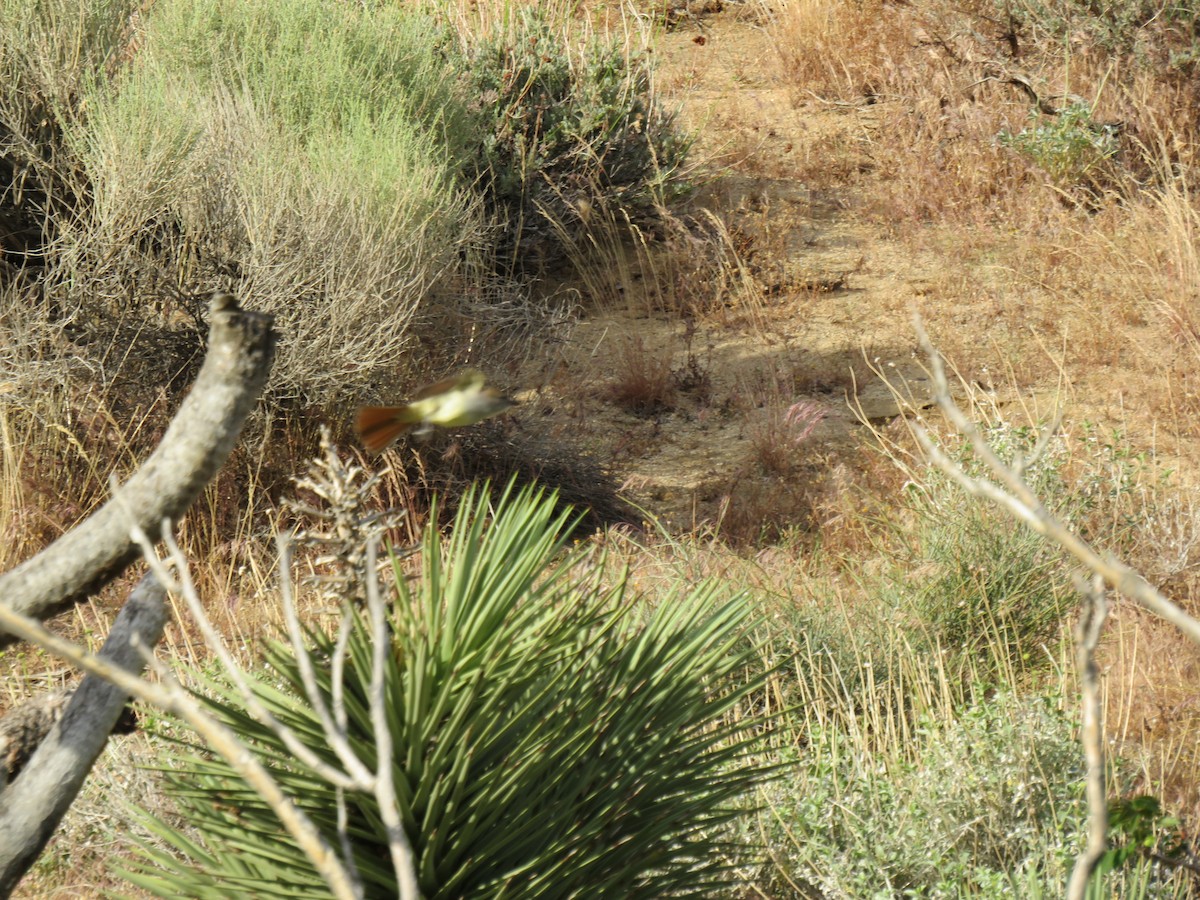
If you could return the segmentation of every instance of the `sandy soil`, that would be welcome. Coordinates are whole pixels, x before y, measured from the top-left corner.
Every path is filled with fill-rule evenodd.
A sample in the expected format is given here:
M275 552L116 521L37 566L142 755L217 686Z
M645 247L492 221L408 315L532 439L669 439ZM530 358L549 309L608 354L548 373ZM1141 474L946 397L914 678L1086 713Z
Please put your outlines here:
M684 22L660 44L660 85L679 108L683 125L699 134L695 155L714 176L699 187L690 209L711 209L725 221L754 285L753 301L689 321L677 315L588 310L574 330L563 366L536 396L550 414L571 406L570 423L563 426L622 474L629 496L676 527L691 527L712 522L732 483L750 475L754 435L790 405L814 400L825 416L796 452L828 463L856 444L863 418L881 424L900 412L894 395L872 369L886 373L895 384L908 384L919 405L928 397L911 318L914 305L938 278L940 262L935 254L919 255L855 216L852 198L809 186L802 174L820 165L819 151L833 141L847 147L870 139L871 111L806 102L784 84L768 33L756 23L727 13ZM689 366L708 380L703 391L679 391L668 409L647 416L626 411L611 399L610 386L628 366L631 352L666 361L685 382Z
M684 18L659 43L659 86L679 109L683 125L699 135L694 154L710 177L691 199L691 211L712 210L723 221L754 288L721 310L688 320L675 313L655 314L608 308L583 298L585 313L550 376L545 367L530 381L549 421L564 420L559 429L579 439L623 476L629 496L674 526L687 528L714 522L733 488L755 475L754 437L793 404L816 401L825 417L796 451L812 469L850 459L862 435L864 419L883 426L901 411L881 373L919 406L927 405L928 388L911 316L918 310L948 358L970 360L969 383L988 403L1022 421L1046 420L1064 406L1070 421L1103 422L1133 434L1158 413L1144 404L1149 365L1117 347L1138 345L1139 313L1096 320L1095 313L1031 282L1015 286L1011 271L988 262L1002 236L988 232L978 259L963 251L971 242L937 224L902 231L863 211L871 184L879 107L830 103L806 94L784 76L770 33L738 8L714 15ZM611 388L637 354L668 364L686 383L689 370L708 379L702 390L680 391L667 408L649 415L630 413L613 401ZM1156 447L1168 464L1191 452L1183 441ZM627 284L630 309L638 284Z

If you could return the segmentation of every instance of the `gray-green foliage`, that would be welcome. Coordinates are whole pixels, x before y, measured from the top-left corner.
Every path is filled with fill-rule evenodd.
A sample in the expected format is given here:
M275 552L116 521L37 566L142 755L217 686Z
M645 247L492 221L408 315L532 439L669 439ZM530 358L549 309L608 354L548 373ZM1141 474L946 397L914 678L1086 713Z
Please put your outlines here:
M749 759L754 722L734 723L729 714L763 679L744 676L755 650L740 638L752 622L743 596L721 599L712 584L679 589L647 611L621 581L608 585L587 552L563 553L566 516L555 514L554 497L527 491L492 502L486 491L468 494L446 539L432 528L425 534L420 575L412 584L397 570L387 690L394 739L398 803L415 852L425 897L632 897L697 896L723 880L723 870L738 853L727 827L764 771ZM186 830L148 816L150 827L172 851L151 850L129 870L131 881L163 897L227 897L234 893L295 898L328 895L305 858L281 834L272 814L221 762L183 746L165 762L167 791L178 805ZM213 711L240 731L335 845L334 790L305 770L217 684ZM295 662L286 649L275 648L256 691L278 718L297 730L319 755L337 764L300 692ZM351 842L370 897L397 896L382 826L373 798L348 794ZM358 628L351 636L346 691L351 743L371 766L376 760L366 696L371 643ZM332 653L332 638L313 633L316 656Z
M809 744L796 757L797 777L773 789L772 817L780 839L772 843L782 857L778 863L837 898L1016 896L1009 883L1031 871L1062 883L1080 839L1083 816L1081 756L1070 719L1048 701L1001 695L966 709L953 722L925 721L904 758L867 754L841 730L814 731Z
M1104 50L1120 52L1137 51L1139 43L1145 40L1147 28L1156 24L1174 26L1183 35L1194 35L1195 26L1200 17L1200 5L1194 0L1005 0L994 4L995 13L1028 33L1034 41L1050 39L1078 41L1085 36Z
M398 5L362 6L312 0L179 0L150 9L130 70L96 83L87 98L88 126L71 136L91 184L92 201L66 235L58 291L88 303L99 299L137 311L171 284L236 288L254 307L276 314L284 343L271 380L275 393L328 403L394 370L411 346L410 324L429 294L481 241L482 227L469 196L458 187L447 146L459 132L452 71L444 59L445 34L431 21Z
M862 744L840 729L810 729L808 743L796 753L793 774L768 788L770 840L779 882L777 896L792 896L786 886L808 881L830 900L910 898L1014 898L1061 897L1076 856L1082 849L1086 827L1082 758L1073 718L1055 698L1023 697L1004 692L968 706L949 720L926 717L902 754L864 752ZM1090 897L1184 897L1187 886L1169 873L1140 865L1112 874Z
M929 574L907 583L918 620L917 628L929 643L949 651L969 672L992 678L1000 668L1019 672L1047 661L1046 645L1054 643L1065 614L1075 600L1062 573L1058 553L1039 536L1012 526L1011 522L967 498L947 498L921 522L920 539Z
M1000 142L1026 156L1047 173L1055 185L1063 189L1094 184L1104 163L1116 155L1119 149L1116 126L1094 123L1091 105L1082 100L1066 105L1055 117L1046 117L1035 110L1030 114L1030 124L1016 133L1005 131L999 135Z
M653 97L647 58L541 10L514 12L493 33L457 34L431 4L358 4L324 0L176 0L146 6L113 0L5 0L0 25L0 71L10 89L0 101L0 250L34 253L42 289L57 322L68 322L95 347L115 346L139 361L144 382L156 387L199 348L198 296L228 288L276 317L283 344L272 374L271 393L324 406L386 388L411 360L418 323L443 336L456 320L458 298L486 285L501 251L513 261L533 221L577 215L580 201L603 198L615 215L652 209L683 158L684 147ZM135 349L119 334L123 327L140 336Z
M689 147L652 91L650 57L613 40L590 35L578 42L537 5L514 10L506 25L464 50L472 112L477 116L480 142L470 163L480 177L488 200L505 222L511 252L519 257L525 229L546 232L546 216L557 222L575 222L581 203L600 202L631 217L647 213L663 200L664 192L682 187L678 173Z

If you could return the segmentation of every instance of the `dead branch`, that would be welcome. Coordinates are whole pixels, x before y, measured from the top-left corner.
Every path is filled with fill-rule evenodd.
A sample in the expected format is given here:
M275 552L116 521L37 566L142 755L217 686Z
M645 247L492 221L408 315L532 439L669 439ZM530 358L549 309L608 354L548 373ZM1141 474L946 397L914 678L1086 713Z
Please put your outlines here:
M130 694L144 698L146 682L137 676L145 664L144 652L160 639L165 621L163 585L152 577L144 578L123 608L101 653L97 657L44 631L36 622L102 587L141 552L129 527L158 536L167 517L182 515L227 459L268 378L276 342L270 317L241 310L230 294L215 294L211 300L209 346L201 372L155 452L104 507L37 556L0 577L0 646L21 638L32 640L89 672L47 735L52 719L44 717L26 737L39 739L36 750L0 795L0 894L6 895L35 860L73 800L119 718ZM12 748L23 758L29 748Z
M86 776L103 748L127 701L129 692L94 674L85 678L70 700L62 716L11 784L0 795L0 895L6 897L40 853L76 796ZM151 574L141 580L122 609L97 659L134 677L143 669L142 648L153 646L160 639L166 622L165 590Z
M210 304L210 327L208 351L200 373L155 452L115 494L103 508L34 557L0 577L0 600L18 614L44 619L104 585L140 554L130 535L130 524L136 524L156 540L163 519L178 520L224 463L267 381L274 353L275 337L269 316L242 310L230 294L215 294ZM0 632L0 647L12 641L11 635Z
M1081 678L1082 721L1081 736L1087 768L1086 793L1089 816L1087 844L1084 852L1077 858L1067 886L1067 900L1084 900L1092 874L1105 853L1108 825L1108 815L1106 795L1102 699L1095 653L1107 614L1107 599L1103 581L1099 575L1093 575L1090 584L1084 581L1078 586L1084 602L1080 618L1075 627L1076 655Z
M372 539L367 547L366 592L373 648L369 703L372 726L378 749L375 795L387 833L390 853L398 881L400 900L419 900L420 894L413 849L405 830L396 797L394 778L393 736L389 725L386 695L386 662L392 650L388 629L386 607L380 593L376 571L378 539Z
M306 814L285 795L267 769L241 742L232 730L219 722L203 708L200 701L185 689L163 665L150 656L147 647L139 645L142 658L149 661L162 683L153 683L96 655L87 653L83 648L50 632L35 619L21 615L0 603L0 627L86 672L113 684L122 692L183 719L196 731L212 751L222 756L239 776L269 805L326 882L337 900L361 900L361 888L342 865L335 852ZM169 576L155 575L172 590L183 589ZM158 573L166 573L165 568L154 558L151 567ZM6 836L6 830L0 825L0 841ZM30 858L24 861L26 866L34 860Z

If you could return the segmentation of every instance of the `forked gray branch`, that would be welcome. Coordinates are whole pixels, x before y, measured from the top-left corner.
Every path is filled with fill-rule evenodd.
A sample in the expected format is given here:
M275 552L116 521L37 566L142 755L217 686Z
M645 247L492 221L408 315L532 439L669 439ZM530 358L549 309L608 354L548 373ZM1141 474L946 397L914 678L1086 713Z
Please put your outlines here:
M915 323L922 347L930 359L934 399L956 430L968 439L975 454L992 472L997 481L971 476L946 456L922 426L915 426L915 434L932 462L971 494L989 499L1035 531L1059 545L1091 571L1101 576L1109 586L1175 626L1195 643L1200 644L1200 622L1158 591L1139 573L1110 554L1102 555L1049 511L1022 477L1023 462L1018 459L1011 467L999 459L978 429L957 405L951 396L942 361L918 319Z
M934 399L956 430L969 441L976 456L987 466L996 480L971 475L942 451L925 428L917 423L913 431L931 461L972 495L987 498L1038 533L1062 547L1086 567L1091 576L1090 584L1081 589L1085 603L1075 634L1082 693L1082 740L1087 766L1087 799L1089 819L1087 847L1077 860L1068 883L1067 900L1084 900L1095 867L1105 853L1108 818L1104 771L1102 705L1098 673L1094 656L1107 613L1106 584L1174 625L1195 642L1200 644L1200 622L1160 593L1143 576L1111 555L1101 555L1050 511L1024 479L1024 461L1018 457L1011 465L1001 460L972 421L963 413L951 396L942 361L918 318L915 324L923 350L930 360ZM1035 454L1044 449L1052 428L1039 439Z
M224 758L238 775L269 805L326 882L337 900L362 900L362 889L345 869L336 853L306 814L287 797L264 765L246 747L232 730L218 721L202 707L201 701L181 686L169 670L147 652L144 657L159 677L159 683L153 683L98 656L87 653L83 648L52 633L36 620L19 614L0 603L0 625L24 640L44 649L80 669L110 682L127 694L183 719L197 732L211 750Z

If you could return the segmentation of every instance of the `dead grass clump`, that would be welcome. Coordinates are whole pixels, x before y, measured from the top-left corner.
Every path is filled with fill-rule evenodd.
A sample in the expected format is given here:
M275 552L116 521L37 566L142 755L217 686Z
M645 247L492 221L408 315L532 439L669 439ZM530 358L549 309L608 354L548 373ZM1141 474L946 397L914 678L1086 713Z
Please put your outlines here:
M892 223L954 220L977 224L1019 221L1032 224L1052 213L1059 203L1057 195L1040 189L1044 181L1033 165L997 142L997 134L1015 119L1019 122L1023 111L1002 100L997 106L966 99L948 105L936 94L913 102L883 105L873 143L873 152L882 169L873 209L881 220Z
M30 557L87 517L110 496L109 477L124 480L156 447L169 422L175 402L162 391L135 405L125 395L106 392L102 385L77 391L45 388L32 396L13 393L0 408L0 536L4 538L0 568L8 568ZM224 467L176 526L179 543L193 563L193 576L215 622L247 650L280 622L278 604L271 594L273 547L268 537L279 521L278 500L316 447L316 418L297 417L254 422ZM99 596L59 617L56 626L73 638L93 634L102 637L133 584L132 575L109 586ZM207 659L202 643L185 620L169 623L165 641L177 657ZM6 664L22 665L20 654L5 656Z
M811 532L814 488L811 480L820 477L814 468L805 474L795 471L788 477L766 476L742 472L734 476L722 494L721 502L712 527L714 535L737 549L757 549L782 543L798 537L806 543Z
M620 345L616 355L618 374L608 387L610 399L624 409L639 416L652 416L673 408L676 402L677 388L669 354L651 351L640 336L626 338Z
M1128 178L1146 179L1153 167L1160 134L1171 133L1168 151L1172 163L1187 165L1193 157L1197 124L1194 79L1188 77L1192 47L1178 27L1142 27L1158 18L1169 22L1174 16L1163 7L1146 21L1087 6L1059 14L1042 5L996 8L937 2L920 6L799 0L781 10L774 34L777 46L798 88L829 99L873 104L868 155L879 171L877 209L888 222L949 218L974 222L1019 222L1022 228L1037 227L1059 203L1093 210L1115 201Z
M1125 603L1117 609L1103 653L1107 683L1105 721L1121 752L1137 760L1138 769L1123 789L1129 793L1150 793L1159 797L1167 808L1178 811L1189 824L1200 820L1200 788L1195 777L1200 756L1200 652L1172 627Z
M789 4L781 14L776 33L777 46L798 88L833 99L873 103L866 153L881 176L877 209L882 219L891 222L1010 214L996 203L1028 180L1029 166L995 140L1001 130L1023 119L1028 108L1019 93L987 83L982 72L964 62L967 55L978 56L978 50L959 46L963 39L949 23L965 18L962 12L920 10L881 3L821 3L805 1ZM863 168L859 161L850 170Z
M638 316L665 314L686 319L701 319L727 322L740 316L756 322L761 312L761 296L742 257L741 248L722 217L704 208L693 215L676 215L660 208L654 223L637 221L618 205L601 199L580 203L564 216L544 207L542 212L555 234L573 276L584 286L584 295L602 311L623 310Z
M811 436L816 428L829 412L820 402L813 400L800 400L788 406L769 409L765 420L748 428L751 448L751 457L764 474L779 476L787 476L797 469L801 462L802 446Z
M1166 181L1161 191L1135 208L1129 242L1122 248L1127 255L1124 266L1131 290L1139 288L1143 301L1168 322L1176 341L1186 348L1194 361L1200 365L1200 313L1195 300L1200 293L1200 201L1196 194L1196 187L1185 175L1178 175Z
M43 900L48 897L68 897L120 892L129 896L147 896L130 889L129 884L108 869L111 860L132 854L137 846L137 838L148 839L156 846L162 842L146 834L131 807L133 803L165 815L174 815L174 810L163 795L158 767L165 739L138 733L110 741L90 772L80 792L42 854L12 894L16 900Z
M1123 373L1124 380L1140 384L1141 406L1166 436L1193 436L1200 411L1200 320L1194 299L1200 290L1200 257L1195 250L1200 233L1200 207L1190 173L1183 171L1159 179L1156 188L1130 191L1123 207L1079 223L1062 238L1029 245L1012 263L1026 280L1050 291L1072 310L1066 347L1072 362L1103 364ZM1092 371L1082 366L1075 378L1085 382ZM1169 171L1165 162L1159 172Z
M898 74L919 52L908 31L909 15L905 10L878 0L860 3L849 0L789 0L779 11L773 30L776 47L793 82L805 94L828 100L856 101L876 98L890 92Z

